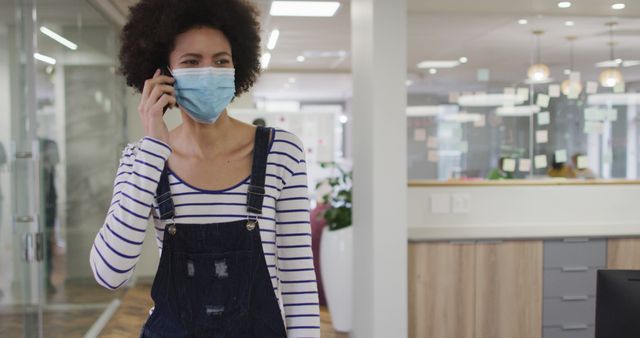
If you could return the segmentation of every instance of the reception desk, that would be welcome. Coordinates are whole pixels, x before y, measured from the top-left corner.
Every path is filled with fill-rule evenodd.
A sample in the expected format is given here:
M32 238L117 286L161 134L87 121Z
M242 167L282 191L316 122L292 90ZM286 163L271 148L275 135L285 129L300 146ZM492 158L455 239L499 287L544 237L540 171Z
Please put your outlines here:
M409 184L409 337L510 338L594 338L596 271L603 268L640 269L640 182L629 181L553 181L437 182L415 181Z

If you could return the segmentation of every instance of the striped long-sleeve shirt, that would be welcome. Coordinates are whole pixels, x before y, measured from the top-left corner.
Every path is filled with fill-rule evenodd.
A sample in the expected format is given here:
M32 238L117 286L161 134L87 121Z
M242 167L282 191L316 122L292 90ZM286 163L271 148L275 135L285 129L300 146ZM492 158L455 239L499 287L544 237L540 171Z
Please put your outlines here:
M266 191L263 210L260 220L262 244L273 287L287 328L288 337L320 337L320 323L317 287L312 255L308 192L305 153L300 139L291 133L276 129L269 149L265 187ZM115 180L112 201L104 223L96 236L90 255L90 264L96 281L106 288L115 289L125 284L132 274L140 255L149 218L153 219L157 244L161 253L165 221L160 220L154 196L162 169L172 150L170 146L154 138L145 137L136 144L130 144L124 149ZM250 177L229 188L222 190L205 190L192 186L169 169L169 182L175 206L175 221L179 223L219 223L246 219L246 198Z

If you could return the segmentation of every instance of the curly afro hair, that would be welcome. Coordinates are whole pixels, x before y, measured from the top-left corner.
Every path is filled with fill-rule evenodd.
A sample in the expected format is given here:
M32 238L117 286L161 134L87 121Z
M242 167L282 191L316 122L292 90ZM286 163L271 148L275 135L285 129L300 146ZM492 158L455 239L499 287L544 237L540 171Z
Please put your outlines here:
M122 43L119 55L121 73L125 76L127 84L142 92L145 80L152 77L155 70L169 63L169 54L173 49L176 36L192 28L204 26L220 30L230 42L235 70L236 97L249 90L256 80L260 72L260 26L258 21L259 11L246 0L142 0L131 7L127 24L123 28L121 36Z

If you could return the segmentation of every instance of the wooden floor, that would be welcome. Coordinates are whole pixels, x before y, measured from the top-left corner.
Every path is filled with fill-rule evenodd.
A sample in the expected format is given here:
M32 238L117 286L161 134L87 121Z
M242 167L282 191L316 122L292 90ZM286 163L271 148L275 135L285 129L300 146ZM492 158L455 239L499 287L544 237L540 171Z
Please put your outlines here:
M140 329L143 325L148 315L148 311L152 305L152 301L150 298L150 285L146 284L139 284L136 287L129 289L122 299L123 302L103 331L100 338L109 338L138 337ZM332 330L330 316L326 308L321 308L321 336L324 338L347 338L349 334L339 333Z
M82 338L104 311L106 307L112 300L120 297L124 294L124 290L110 291L98 285L92 279L83 281L70 281L62 285L58 284L56 292L48 290L46 297L47 301L43 308L43 314L44 338ZM26 310L22 307L16 306L1 306L0 311L0 337L23 337L25 330L25 321L31 328L37 321L36 310L31 311L32 315L25 314Z

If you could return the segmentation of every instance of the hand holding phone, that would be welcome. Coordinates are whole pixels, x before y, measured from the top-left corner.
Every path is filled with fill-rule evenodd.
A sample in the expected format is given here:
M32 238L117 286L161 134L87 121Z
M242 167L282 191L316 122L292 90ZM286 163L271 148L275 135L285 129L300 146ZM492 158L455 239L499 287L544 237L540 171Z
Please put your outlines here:
M173 87L175 80L173 77L162 75L160 69L157 69L151 78L145 81L142 93L142 97L138 108L145 131L145 135L151 137L155 138L164 142L168 142L168 129L163 119L163 115L167 108L176 105L176 100L174 95L175 91Z

